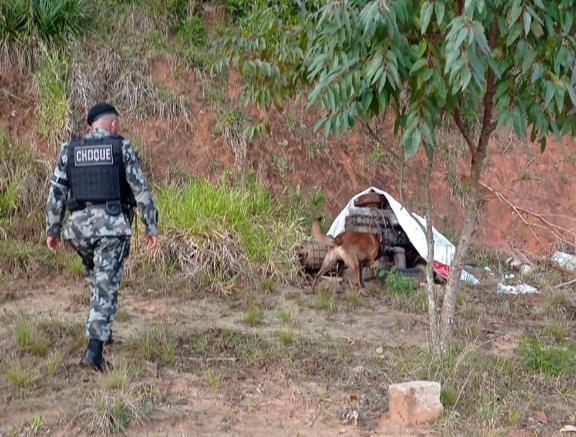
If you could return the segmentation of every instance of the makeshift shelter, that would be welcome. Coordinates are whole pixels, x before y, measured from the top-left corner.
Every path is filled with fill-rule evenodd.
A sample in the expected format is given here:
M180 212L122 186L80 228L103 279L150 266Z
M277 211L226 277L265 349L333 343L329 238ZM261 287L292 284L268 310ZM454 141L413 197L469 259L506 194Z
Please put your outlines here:
M411 212L387 192L375 187L371 187L353 196L335 219L328 230L327 235L334 238L346 230L350 230L380 234L383 238L384 244L383 251L397 268L411 268L428 262L426 235L426 220L417 214ZM450 269L450 265L455 252L455 246L443 235L433 227L434 249L433 270L439 278L447 279ZM477 279L463 270L461 279L476 283Z
M413 267L418 259L428 263L428 245L426 241L426 219L410 211L388 193L376 187L371 187L355 195L333 221L327 234L331 237L335 237L348 229L367 232L381 233L384 238L386 248L395 253L394 248L402 248L406 252L406 267ZM442 278L447 278L450 270L450 264L456 248L445 236L433 227L434 245L434 272ZM382 198L380 205L373 203L365 207L359 200L371 193L375 193ZM362 229L359 222L364 222L368 225ZM364 221L358 217L368 217Z

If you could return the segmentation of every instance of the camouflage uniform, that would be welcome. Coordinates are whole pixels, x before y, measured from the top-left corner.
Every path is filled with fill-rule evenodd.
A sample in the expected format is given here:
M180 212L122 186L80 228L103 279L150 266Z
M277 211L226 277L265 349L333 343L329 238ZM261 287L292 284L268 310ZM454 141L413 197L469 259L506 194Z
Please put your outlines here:
M89 205L84 209L71 213L64 229L64 239L70 243L82 258L86 278L91 291L90 311L86 326L87 337L106 342L111 337L111 327L117 311L117 295L121 280L123 263L129 251L131 233L131 220L124 214L110 215L103 205ZM122 140L122 153L127 181L133 192L147 235L158 235L158 215L145 179L137 154L128 140ZM58 162L52 179L47 201L46 219L48 236L59 237L66 209L66 203L68 199L67 173L68 143L62 145ZM105 129L95 128L84 138L101 138L111 135Z

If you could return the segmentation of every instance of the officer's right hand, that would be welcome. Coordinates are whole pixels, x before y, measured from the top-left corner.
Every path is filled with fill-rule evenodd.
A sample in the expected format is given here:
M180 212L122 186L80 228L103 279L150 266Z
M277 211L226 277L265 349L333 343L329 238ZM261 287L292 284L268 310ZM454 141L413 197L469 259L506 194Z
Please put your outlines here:
M48 248L51 252L55 252L59 247L60 243L60 237L48 236L46 240L46 244Z

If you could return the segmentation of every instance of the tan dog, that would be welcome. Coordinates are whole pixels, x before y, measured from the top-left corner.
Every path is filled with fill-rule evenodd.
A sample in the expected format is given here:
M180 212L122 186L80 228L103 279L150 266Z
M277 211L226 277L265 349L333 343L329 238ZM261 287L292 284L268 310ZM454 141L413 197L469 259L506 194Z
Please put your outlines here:
M315 276L311 289L315 290L319 278L330 269L333 263L338 260L343 261L347 267L351 269L360 289L364 288L364 284L362 278L362 268L366 265L373 265L378 257L381 244L381 240L379 236L375 234L351 231L345 231L333 239L328 237L322 233L320 225L320 220L316 219L312 225L312 232L315 238L321 245L330 246L324 258L320 269Z

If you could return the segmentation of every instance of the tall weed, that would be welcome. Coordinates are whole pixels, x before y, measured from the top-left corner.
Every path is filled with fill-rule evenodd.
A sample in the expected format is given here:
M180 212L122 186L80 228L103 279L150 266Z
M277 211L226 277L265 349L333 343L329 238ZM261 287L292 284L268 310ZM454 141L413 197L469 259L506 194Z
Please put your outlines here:
M45 138L49 139L51 143L62 142L64 136L69 134L70 130L70 101L67 78L68 70L68 64L64 57L56 52L47 52L43 58L38 69L35 74L35 81L37 86L39 103L37 107L36 114L38 130Z

